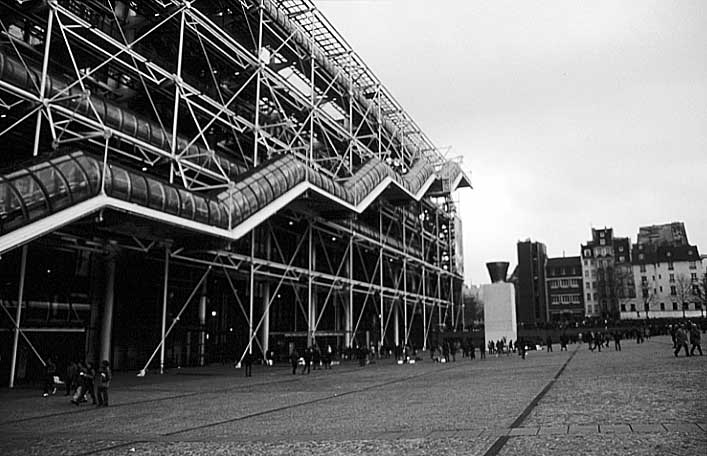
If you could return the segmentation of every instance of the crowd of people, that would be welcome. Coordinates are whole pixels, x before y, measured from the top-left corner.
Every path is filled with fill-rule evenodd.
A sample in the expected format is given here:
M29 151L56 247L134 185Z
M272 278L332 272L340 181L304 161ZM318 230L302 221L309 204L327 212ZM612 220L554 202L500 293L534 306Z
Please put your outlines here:
M93 405L100 406L109 406L108 390L112 379L112 374L109 361L103 360L97 370L91 361L77 362L73 360L67 363L62 377L58 374L58 370L54 361L50 357L44 368L45 375L43 397L47 397L56 394L58 385L64 384L65 390L65 396L71 396L70 403L77 406L91 399Z
M312 369L316 370L320 367L327 369L331 369L334 353L332 348L329 344L323 352L318 345L314 344L315 345L306 347L301 356L295 348L290 355L290 362L292 369L292 373L294 376L297 372L298 366L302 366L301 374L310 374Z

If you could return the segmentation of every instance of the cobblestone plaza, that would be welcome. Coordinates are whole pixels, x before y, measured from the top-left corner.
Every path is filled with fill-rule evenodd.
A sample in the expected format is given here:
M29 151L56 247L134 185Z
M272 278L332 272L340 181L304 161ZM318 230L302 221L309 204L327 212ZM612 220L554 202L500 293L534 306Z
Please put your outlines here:
M256 367L251 378L242 377L243 371L220 365L201 369L173 370L162 376L150 372L145 378L118 373L111 388L111 407L99 408L84 404L75 408L62 393L43 399L39 390L22 389L0 393L0 453L5 455L26 454L196 454L470 454L532 454L553 455L576 454L664 454L703 455L707 453L707 366L706 357L674 358L668 337L655 337L640 345L625 340L623 351L590 352L585 346L570 345L569 352L531 352L525 361L514 355L472 360L458 358L456 363L436 364L427 359L412 365L397 365L391 360L380 360L364 368L346 362L329 370L317 370L308 375L292 375L286 366Z

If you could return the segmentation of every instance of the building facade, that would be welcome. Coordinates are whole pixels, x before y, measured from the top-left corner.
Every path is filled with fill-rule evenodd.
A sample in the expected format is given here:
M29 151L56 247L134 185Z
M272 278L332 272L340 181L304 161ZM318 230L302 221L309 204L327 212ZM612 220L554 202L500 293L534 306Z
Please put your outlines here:
M548 258L546 266L547 297L550 321L566 321L581 320L585 315L585 310L583 290L582 261L580 256L572 257Z
M585 312L587 316L607 318L618 318L619 316L622 302L635 298L635 289L631 263L630 242L627 237L614 237L612 228L592 229L592 239L581 245L582 275L584 283Z
M461 317L461 224L455 208L455 190L471 183L459 160L448 160L310 0L243 0L239 2L116 1L2 2L3 43L0 47L0 265L0 315L0 382L40 375L45 358L107 360L117 369L163 370L171 366L200 366L210 362L239 361L247 354L286 357L293 348L317 344L347 347L366 344L427 346L431 328L458 329Z
M704 287L705 268L697 247L689 245L683 223L669 224L640 228L637 243L633 245L632 269L636 290L636 297L621 308L621 318L629 319L636 318L685 318L705 316ZM660 233L660 236L648 236L644 233Z
M518 265L513 274L517 277L517 283L518 291L516 303L516 316L518 323L529 324L548 321L548 312L545 272L547 258L546 247L543 243L526 240L517 243Z

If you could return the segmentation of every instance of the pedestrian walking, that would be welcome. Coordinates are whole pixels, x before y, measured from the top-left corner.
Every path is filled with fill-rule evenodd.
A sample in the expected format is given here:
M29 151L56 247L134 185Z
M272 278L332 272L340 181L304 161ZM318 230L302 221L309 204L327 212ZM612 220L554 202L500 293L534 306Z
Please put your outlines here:
M480 346L480 359L485 359L486 357L486 352L485 354L486 348L486 347L484 343L481 343Z
M247 350L245 354L244 354L242 363L244 367L245 375L247 377L251 377L252 375L252 367L254 359L254 358L253 354L248 351Z
M108 360L103 360L99 369L97 377L98 377L97 385L98 399L98 406L109 406L108 391L112 377L112 373L109 364Z
M690 327L690 332L689 336L691 347L690 355L694 355L695 350L696 348L699 352L700 357L703 355L701 347L701 335L699 327L693 322Z
M686 356L690 357L690 353L688 350L688 334L684 324L682 322L677 329L675 333L676 347L674 351L674 356L677 358L683 346L685 351Z
M615 331L614 333L614 337L615 351L621 351L621 335L619 331Z
M524 339L519 339L516 344L518 349L519 355L522 359L526 359L526 355L527 347L526 343Z
M552 344L552 338L549 334L546 339L547 351L548 353L553 351Z

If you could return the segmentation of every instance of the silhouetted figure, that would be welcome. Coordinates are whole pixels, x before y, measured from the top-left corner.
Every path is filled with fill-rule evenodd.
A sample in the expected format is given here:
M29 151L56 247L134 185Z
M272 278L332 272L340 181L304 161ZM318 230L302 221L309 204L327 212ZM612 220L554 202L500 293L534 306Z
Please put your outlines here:
M245 376L248 377L252 376L252 369L253 361L254 361L252 353L248 352L247 351L243 357L243 359L242 363L244 367Z
M102 361L102 362L97 375L97 377L98 406L109 406L108 395L108 391L112 377L112 373L107 360Z
M292 374L295 375L297 370L299 359L300 358L298 352L294 349L290 355L290 359L292 370Z
M614 337L615 351L621 351L621 335L619 331L617 331L614 333Z
M311 369L312 358L313 354L311 347L307 347L305 350L303 358L304 358L304 363L305 363L302 370L302 374L306 373L309 374Z
M688 349L688 334L685 328L684 324L681 323L677 330L675 335L676 337L676 346L674 354L677 357L683 346L685 351L686 356L690 356Z
M699 355L702 356L703 354L701 347L701 336L699 328L695 323L692 323L690 327L690 334L689 336L691 347L692 345L690 353L693 356L696 348L699 352Z

